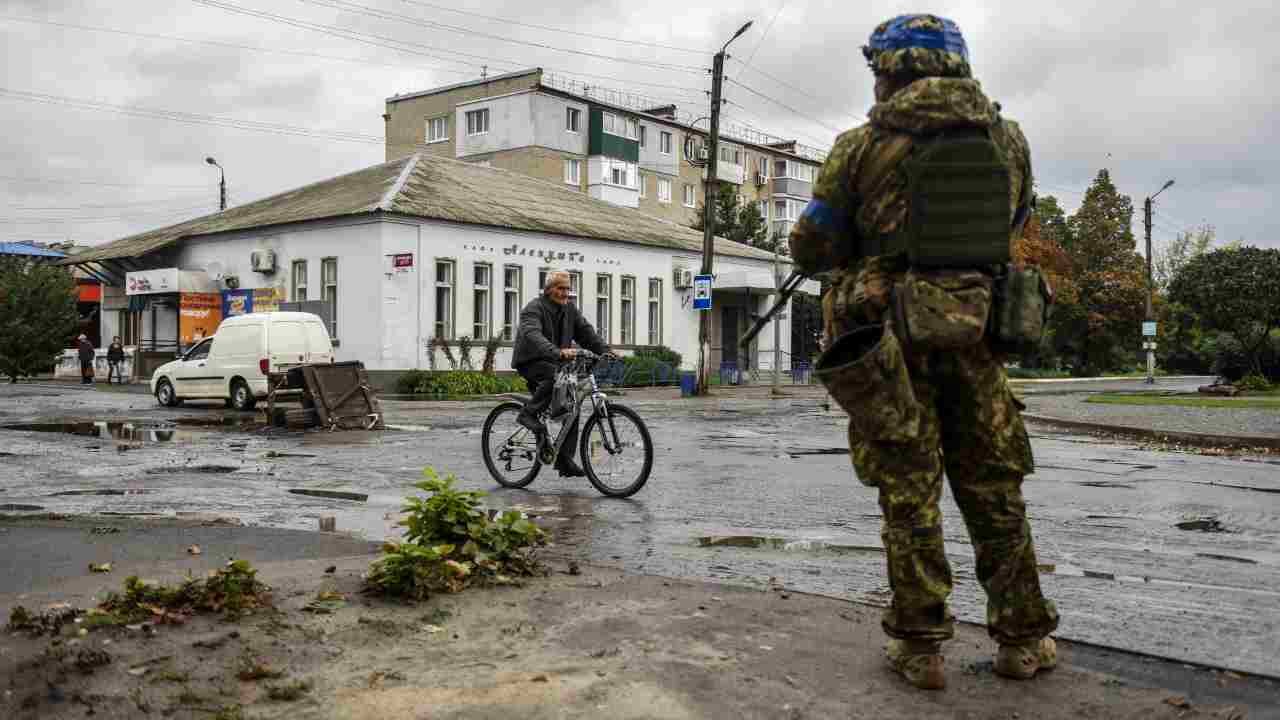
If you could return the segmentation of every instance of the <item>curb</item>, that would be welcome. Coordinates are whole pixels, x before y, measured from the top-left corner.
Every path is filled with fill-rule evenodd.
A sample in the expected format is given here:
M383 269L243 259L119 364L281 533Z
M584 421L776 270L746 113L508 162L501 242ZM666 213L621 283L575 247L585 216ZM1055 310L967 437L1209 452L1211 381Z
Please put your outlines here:
M1058 383L1113 382L1122 381L1139 381L1145 379L1141 377L1123 376L1104 376L1102 377L1065 378L1008 378L1009 384L1026 383L1032 384L1039 383L1051 384ZM1186 380L1200 378L1212 378L1212 376L1198 375L1179 375L1175 376L1157 376L1153 388L1158 387L1161 380Z
M1264 448L1275 451L1280 451L1280 438L1261 436L1245 436L1223 435L1178 431L1165 431L1146 428L1063 419L1023 412L1022 417L1026 420L1071 429L1110 433L1148 440L1170 441L1198 447L1218 447L1236 449L1253 449Z

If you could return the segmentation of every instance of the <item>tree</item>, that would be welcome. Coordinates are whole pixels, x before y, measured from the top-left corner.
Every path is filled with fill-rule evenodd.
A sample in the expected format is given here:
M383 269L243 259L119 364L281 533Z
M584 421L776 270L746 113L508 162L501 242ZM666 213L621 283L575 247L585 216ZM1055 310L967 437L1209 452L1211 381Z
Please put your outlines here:
M21 256L0 256L0 372L15 382L21 376L30 376L56 365L78 325L78 317L74 280L66 269L45 263L33 263Z
M1280 250L1246 246L1222 248L1193 257L1179 270L1170 283L1169 300L1190 309L1198 318L1202 329L1229 332L1239 343L1247 357L1252 372L1262 374L1261 359L1272 329L1280 327Z
M739 195L721 188L716 194L715 223L714 229L717 236L769 251L773 251L779 241L776 237L771 240L767 223L753 203L742 203ZM704 206L700 205L691 227L696 230L703 231ZM785 246L785 237L780 242Z
M1058 328L1054 320L1068 321L1079 315L1079 291L1074 279L1074 270L1071 257L1055 237L1066 237L1060 232L1052 232L1055 209L1058 228L1065 229L1065 219L1055 200L1050 196L1050 217L1046 219L1040 215L1041 209L1040 205L1026 223L1022 236L1015 240L1012 253L1015 264L1036 266L1041 270L1054 294L1054 304L1049 325L1040 348L1023 355L1020 362L1023 367L1043 367L1051 363L1052 359L1059 354ZM1070 322L1061 322L1062 327L1068 327ZM1046 225L1052 234L1046 234Z
M1216 237L1215 228L1211 225L1206 224L1198 228L1182 233L1178 233L1175 239L1156 249L1153 255L1153 272L1155 287L1162 292L1166 291L1173 277L1193 258L1203 254L1213 245Z
M1079 296L1080 312L1071 318L1063 318L1065 334L1071 339L1069 349L1076 359L1076 367L1088 372L1112 369L1129 364L1145 310L1146 291L1145 262L1136 252L1136 240L1132 231L1133 204L1131 198L1118 193L1106 169L1101 169L1087 191L1081 207L1065 223L1070 239L1066 249L1071 260Z

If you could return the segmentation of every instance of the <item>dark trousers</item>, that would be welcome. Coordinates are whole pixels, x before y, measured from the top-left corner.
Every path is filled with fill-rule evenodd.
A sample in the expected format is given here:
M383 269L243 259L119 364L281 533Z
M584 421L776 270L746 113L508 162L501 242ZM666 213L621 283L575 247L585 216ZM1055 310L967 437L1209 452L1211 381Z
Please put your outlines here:
M94 380L94 365L93 361L89 361L81 360L80 364L81 368L82 384L93 384Z
M532 397L521 413L527 417L535 419L548 408L551 401L558 364L550 361L542 360L528 363L515 369L525 379ZM562 447L563 452L557 460L558 467L566 460L573 457L578 442L578 420L575 413L571 425Z
M114 375L119 383L124 383L123 370L123 363L120 361L108 361L109 368L107 382L110 384Z

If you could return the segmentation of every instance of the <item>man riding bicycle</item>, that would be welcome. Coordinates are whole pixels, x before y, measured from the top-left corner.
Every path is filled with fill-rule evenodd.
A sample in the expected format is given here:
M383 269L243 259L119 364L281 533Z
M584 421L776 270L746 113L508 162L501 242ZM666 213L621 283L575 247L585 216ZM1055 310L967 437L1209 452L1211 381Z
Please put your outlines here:
M512 363L513 367L528 383L532 398L524 407L518 418L519 423L537 434L540 446L547 442L547 430L539 417L550 405L558 362L573 359L577 352L572 346L574 342L601 355L609 353L609 348L575 306L569 303L571 284L569 272L553 271L547 274L542 295L528 303L521 311ZM570 453L563 453L556 461L556 468L563 477L582 477L584 473L573 460ZM577 446L577 413L563 447L572 448Z

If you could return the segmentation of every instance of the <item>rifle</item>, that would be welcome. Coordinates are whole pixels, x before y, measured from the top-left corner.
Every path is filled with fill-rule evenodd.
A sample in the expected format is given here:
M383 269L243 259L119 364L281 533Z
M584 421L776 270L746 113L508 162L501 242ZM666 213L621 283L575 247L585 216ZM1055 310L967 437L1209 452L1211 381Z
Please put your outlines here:
M797 270L793 270L779 288L778 297L773 306L762 316L756 321L739 342L740 347L747 349L756 336L774 316L784 308L790 298L807 276Z

